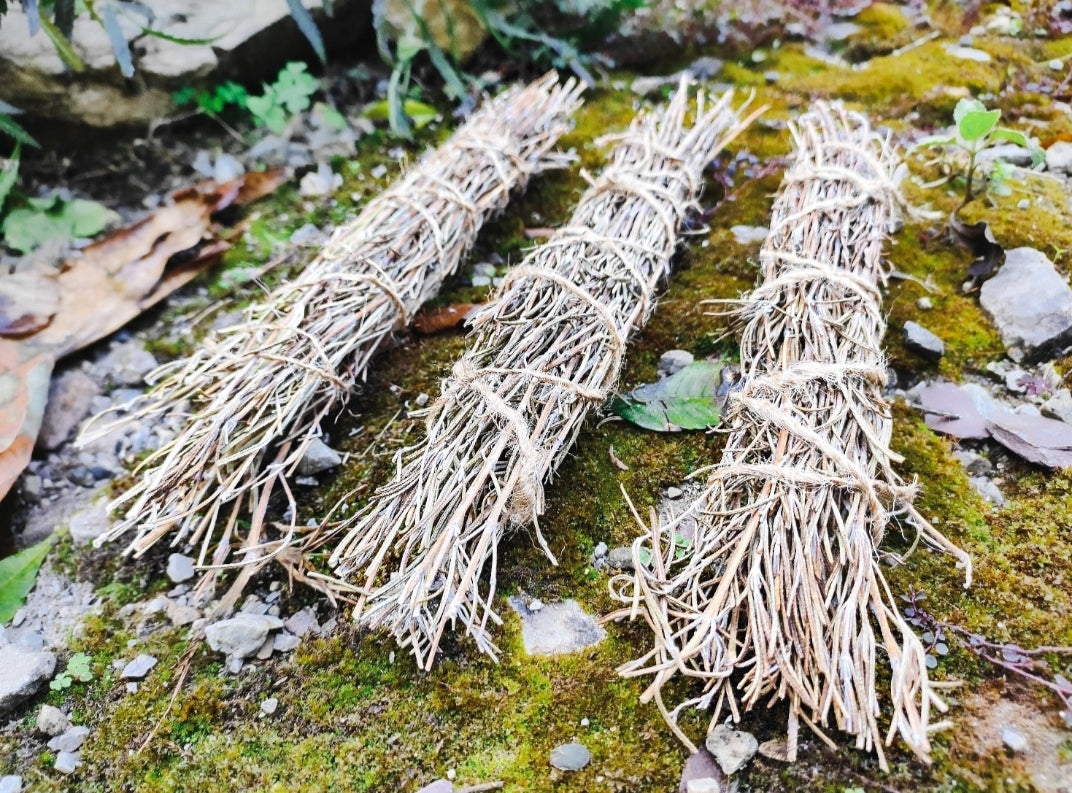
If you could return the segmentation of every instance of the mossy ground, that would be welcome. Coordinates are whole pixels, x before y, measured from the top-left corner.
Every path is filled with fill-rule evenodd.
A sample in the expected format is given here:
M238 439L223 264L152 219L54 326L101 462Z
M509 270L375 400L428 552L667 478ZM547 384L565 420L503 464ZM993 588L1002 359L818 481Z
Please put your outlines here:
M236 677L222 672L218 656L195 647L189 675L167 714L180 660L190 647L183 631L164 626L143 636L117 613L121 605L164 588L162 552L140 566L121 563L107 551L64 562L98 581L107 606L71 645L93 656L94 681L43 697L94 728L77 775L61 779L40 754L0 761L0 772L21 771L30 790L410 791L454 768L460 785L502 779L507 791L673 791L685 755L653 707L637 702L645 681L618 679L614 667L644 651L649 640L643 624L610 624L608 640L592 651L563 659L528 659L521 649L519 624L501 597L520 590L547 600L569 595L595 614L612 610L605 577L587 564L594 544L625 545L638 533L619 492L623 485L643 514L666 487L719 457L718 436L646 433L623 423L590 424L548 491L548 512L541 525L561 563L552 569L526 533L510 537L500 554L501 663L493 664L464 640L449 642L435 671L423 674L384 637L343 628L332 638L306 642L289 659L252 664ZM920 549L888 573L894 593L923 590L932 613L996 640L1072 645L1072 475L1045 473L1008 458L1002 480L1009 504L992 510L973 492L948 440L932 434L910 408L895 410L895 448L905 456L904 475L920 480L919 508L975 559L975 585L966 591L949 558ZM866 29L846 45L854 60L877 56L862 71L833 66L807 56L799 43L770 48L761 65L748 58L728 63L720 78L754 91L771 110L735 147L767 160L790 148L784 122L817 97L840 97L901 134L913 125L948 124L958 97L985 92L1011 123L1026 127L1046 106L1036 84L1051 77L1040 63L1072 50L1068 42L984 38L976 43L995 57L983 64L952 59L943 46L964 32L944 5L935 12L944 36L898 55L893 51L923 34L906 28L898 9L884 5L859 17ZM701 301L736 297L754 284L756 247L738 245L729 230L733 224L766 224L778 172L752 180L713 214L710 232L691 240L650 324L632 345L622 382L625 387L653 380L658 354L676 346L702 355L725 349L721 327ZM359 504L391 472L390 452L418 437L419 425L398 412L419 393L432 394L465 344L460 333L404 340L383 355L336 431L336 446L352 454L346 470L303 500L318 515L346 493ZM1002 356L1002 345L971 294L960 291L970 257L941 236L941 222L911 220L889 243L892 268L934 285L933 310L922 315L915 303L924 292L916 280L892 280L887 299L890 363L908 377L935 373L901 346L901 327L908 318L921 321L945 339L947 353L936 371L954 379ZM898 747L891 749L892 774L881 775L874 759L848 748L833 752L805 736L800 763L789 767L758 757L741 778L742 788L757 790L1029 790L1032 785L1019 766L1000 755L981 757L970 731L954 729L937 737L934 766L926 769ZM224 294L227 272L276 257L291 231L306 222L339 222L396 171L382 133L363 139L356 165L340 164L346 183L335 202L303 201L291 188L257 206L249 224L250 247L227 254L222 269L202 281L213 301ZM1072 237L1063 199L1048 182L1030 177L1012 197L974 202L969 219L988 219L1002 244L1040 246L1066 267ZM474 261L496 253L515 264L528 246L524 228L562 223L585 185L576 168L540 177L482 236ZM625 127L638 102L629 91L592 91L566 146L575 146L586 169L598 170L602 152L591 141ZM1000 674L956 646L935 674L965 679L969 692L1000 686ZM111 663L134 652L152 652L161 662L136 694L127 694ZM591 748L595 761L579 774L561 775L546 764L550 747L577 738ZM908 196L946 214L958 203L957 187L923 189L909 181ZM744 724L763 739L781 736L784 711L748 713ZM1055 701L1039 689L1017 687L1005 693L1036 706L1040 719L1055 719ZM485 295L457 277L437 302L468 301ZM0 757L15 758L16 736L0 734ZM276 715L262 717L259 703L270 695L280 699ZM704 729L701 716L687 715L683 726L695 736ZM294 609L315 595L295 589L286 605ZM366 176L381 161L392 169L383 181ZM888 549L901 552L910 544L891 531ZM933 167L913 162L918 179L933 179ZM236 303L257 297L255 286L238 288ZM443 133L430 131L410 149L415 153ZM269 280L302 265L300 253ZM1029 214L1015 207L1024 194L1035 202ZM37 705L22 710L22 724L30 728ZM177 339L160 354L182 354ZM613 465L610 446L629 470Z

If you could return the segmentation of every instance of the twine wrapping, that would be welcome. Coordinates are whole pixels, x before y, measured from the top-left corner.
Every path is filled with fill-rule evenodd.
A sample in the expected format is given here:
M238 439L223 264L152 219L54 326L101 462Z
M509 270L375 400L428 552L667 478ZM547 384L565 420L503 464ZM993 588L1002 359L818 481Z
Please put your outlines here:
M955 555L970 577L970 560L939 534L911 507L914 486L904 484L891 466L901 459L889 449L893 421L881 393L887 375L881 344L886 328L878 286L886 280L881 247L896 218L898 196L891 174L894 155L860 115L822 103L791 128L797 152L773 207L771 230L760 254L761 283L734 313L741 327L742 390L733 396L726 420L728 439L720 464L693 475L707 477L706 490L686 513L698 518L694 536L680 538L679 519L651 528L633 543L635 572L612 580L612 595L631 606L614 616L642 614L656 635L652 650L618 670L626 676L654 675L643 701L654 699L679 738L693 745L675 723L684 706L713 707L712 726L727 711L735 719L758 703L789 700L789 758L795 760L800 720L828 742L822 728L831 722L854 737L858 748L876 752L884 769L875 653L882 647L891 665L887 746L897 733L921 759L929 759L932 709L946 710L929 683L924 648L900 614L879 566L876 550L892 517L900 516L929 542ZM703 681L703 693L669 711L662 700L662 687L678 673Z
M591 181L570 222L507 276L495 298L473 318L474 340L426 414L426 436L418 445L398 453L396 478L377 492L369 506L342 527L349 530L332 555L331 564L362 593L354 617L366 626L388 628L425 669L431 667L447 624L459 621L481 650L493 656L498 652L487 630L489 621L500 622L493 608L498 545L506 529L531 524L546 555L555 561L537 523L544 510L544 485L567 454L590 409L603 401L618 379L628 337L643 324L653 307L656 287L669 276L682 220L698 195L704 166L745 127L727 94L707 109L701 95L693 124L686 124L687 86L684 82L671 102L659 112L639 117L615 148L604 174Z
M357 218L337 229L318 256L294 281L279 286L264 302L247 309L244 322L207 340L191 357L160 369L154 376L158 383L125 421L177 410L189 401L194 411L182 432L143 463L144 474L112 507L125 507L125 519L100 539L103 543L134 532L127 551L138 556L169 534L173 545L199 545L198 565L224 566L237 546L243 583L264 561L292 546L300 525L289 481L310 443L321 435L321 424L343 405L387 335L406 326L414 312L431 297L467 254L484 222L504 209L512 192L541 170L564 166L569 159L552 151L580 104L580 87L572 80L561 86L553 71L529 86L510 90L485 104L441 147L427 154L390 188L369 202ZM268 498L281 489L290 503L290 524L282 540L269 541L264 534ZM253 523L242 537L236 520L246 506Z

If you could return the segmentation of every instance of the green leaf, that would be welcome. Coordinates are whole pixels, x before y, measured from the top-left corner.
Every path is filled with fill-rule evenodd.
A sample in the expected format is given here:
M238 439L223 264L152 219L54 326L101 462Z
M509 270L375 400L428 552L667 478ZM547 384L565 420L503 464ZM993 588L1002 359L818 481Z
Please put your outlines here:
M1 227L6 245L22 253L28 253L49 240L94 236L106 227L109 223L118 218L117 214L96 202L80 199L64 202L56 198L31 198L27 200L30 209L21 208L11 211L4 219Z
M991 140L1003 140L1026 148L1031 146L1029 140L1023 132L1002 127L998 127L991 132Z
M36 148L40 148L39 143L23 129L21 125L14 121L10 116L0 112L0 132L4 132L16 140L17 143L22 143Z
M14 152L0 171L0 212L2 212L4 202L17 181L21 150L21 142L17 142L15 147Z
M199 92L191 86L185 86L172 93L172 100L175 105L179 107L185 106L194 102Z
M71 677L65 673L58 673L55 677L49 684L49 688L54 691L60 691L71 687L73 681Z
M665 432L704 429L717 425L732 384L723 377L724 363L695 362L671 376L652 384L641 386L628 393L613 396L608 406L612 413L643 428Z
M0 560L0 624L4 624L11 620L14 615L23 604L36 579L39 569L52 545L52 539L49 538L14 555Z
M965 141L973 141L981 139L994 129L1000 117L1001 110L993 110L991 111L972 111L965 114L958 123L958 132Z
M436 119L439 115L435 108L417 100L407 99L402 105L401 110L407 118L407 123L410 118L417 129L422 128ZM387 100L381 100L366 106L362 115L373 121L379 121L390 120L391 109Z
M52 43L59 57L68 68L75 72L81 72L85 70L85 65L68 40L60 31L53 22L43 15L42 10L40 19L41 27Z
M94 678L90 667L91 657L85 653L76 653L69 659L66 670L66 674L72 678L81 682L89 682Z
M101 232L112 221L118 219L118 214L98 202L82 199L74 199L62 205L61 216L69 222L71 230L71 236L78 237L91 237Z
M310 13L302 4L300 0L286 0L291 15L300 30L312 47L321 63L326 63L326 52L321 35Z
M953 116L955 124L959 125L964 116L971 112L986 112L986 107L980 100L972 98L964 98L959 101L955 107Z

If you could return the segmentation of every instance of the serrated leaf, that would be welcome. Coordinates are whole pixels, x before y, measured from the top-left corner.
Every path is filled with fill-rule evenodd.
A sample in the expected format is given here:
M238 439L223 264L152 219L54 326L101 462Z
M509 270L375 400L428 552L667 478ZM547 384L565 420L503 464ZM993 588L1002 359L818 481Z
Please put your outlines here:
M641 386L626 394L614 395L607 406L611 412L630 422L646 429L665 432L704 429L717 425L732 385L723 375L725 367L723 363L695 362L674 374L653 384Z
M326 53L322 37L311 15L299 0L286 0L291 15L298 27L313 49L321 63L326 63Z
M958 123L958 131L961 137L967 142L978 140L985 136L993 130L1001 115L1000 109L991 111L973 111L965 114Z
M35 583L39 569L52 545L52 539L49 538L14 555L0 560L0 624L4 624L11 620L14 615L23 604L27 595Z

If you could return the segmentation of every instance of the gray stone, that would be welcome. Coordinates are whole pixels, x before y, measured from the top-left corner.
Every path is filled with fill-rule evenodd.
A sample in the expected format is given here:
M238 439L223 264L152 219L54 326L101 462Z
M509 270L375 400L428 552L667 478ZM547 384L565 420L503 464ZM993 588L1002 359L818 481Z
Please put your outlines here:
M267 636L258 650L255 656L258 660L268 660L271 656L274 650L274 639L271 635Z
M27 473L22 476L21 485L21 493L24 498L31 503L37 503L40 501L43 489L43 482L40 476Z
M674 374L694 362L694 358L693 354L685 350L676 349L667 351L660 356L657 365L657 370L661 373L668 375Z
M976 161L978 165L992 165L995 161L1000 160L1018 167L1031 167L1034 155L1031 149L1010 143L983 148L977 156Z
M71 726L68 717L59 708L46 704L41 707L37 717L36 726L38 731L52 737L58 736L63 733Z
M119 386L139 386L143 384L145 376L159 365L154 356L137 341L114 344L108 353L94 367L113 383Z
M961 46L956 44L946 44L945 49L948 54L955 58L980 63L990 62L991 56L986 52L977 48Z
M769 229L764 226L735 225L731 227L731 231L739 244L746 245L763 242L769 234Z
M16 644L8 644L0 647L0 715L6 714L17 705L37 692L39 688L49 680L55 670L56 662L55 656L50 652L38 652L28 650Z
M967 473L972 476L986 476L992 474L994 470L994 466L988 459L973 451L965 450L954 451L954 456L962 465Z
M47 746L50 750L58 752L77 752L81 747L90 733L90 728L83 726L71 726L60 735L54 737L48 741Z
M75 545L84 545L94 541L111 527L111 523L107 513L106 505L101 501L93 501L71 516L68 522L68 528Z
M81 764L81 762L78 754L68 751L60 751L55 758L54 769L58 772L68 775L74 773Z
M22 793L22 777L18 775L7 775L0 778L0 793Z
M601 541L595 547L592 555L594 559L601 559L607 556L608 551L608 547L606 543Z
M449 780L443 779L438 779L419 789L416 793L453 793L454 789L453 783Z
M1060 173L1072 173L1072 143L1064 141L1059 141L1052 144L1046 151L1045 157L1047 169L1053 171Z
M1028 736L1019 728L1015 726L1007 726L1002 729L1001 735L1003 743L1007 748L1016 753L1023 752L1029 746Z
M993 320L1011 357L1015 360L1019 352L1027 362L1033 362L1059 352L1072 342L1072 290L1045 254L1032 248L1020 247L1007 252L1005 263L994 276L983 284L980 291L980 304Z
M316 438L310 442L303 456L298 464L297 470L300 475L308 476L336 467L342 462L341 456L320 439Z
M303 637L311 631L315 632L318 628L318 624L314 614L307 607L297 612L284 621L284 625L285 629L296 636Z
M937 335L915 322L909 321L904 324L904 343L906 348L929 361L936 362L944 355L944 343Z
M672 486L667 488L666 495L667 498L673 500L679 499L683 494L683 490L677 487Z
M686 789L687 793L721 793L722 786L718 779L711 777L706 777L690 780L686 784Z
M196 573L195 566L195 559L178 553L173 553L168 557L167 572L167 576L172 582L179 583L187 581L194 577Z
M94 397L99 394L99 386L93 379L79 369L71 369L54 378L50 383L48 400L37 439L38 448L48 451L55 450L67 441L89 411Z
M986 501L997 507L1005 506L1006 499L994 481L984 476L969 476L969 482L975 491Z
M205 638L212 649L236 659L243 659L255 655L264 643L270 631L282 627L283 623L277 617L239 613L233 617L205 626Z
M758 741L752 734L742 731L735 730L727 724L723 723L715 726L709 733L705 742L705 746L711 753L725 774L731 775L741 769L758 752Z
M285 631L281 631L274 636L273 650L276 652L290 652L297 648L301 641L299 637L291 633Z
M592 760L590 751L582 744L574 742L557 746L550 752L550 763L554 768L565 771L578 771L586 767Z
M169 600L166 610L169 621L175 626L179 626L192 625L201 615L199 610L192 606L171 600Z
M531 611L518 597L511 597L509 602L521 618L523 645L529 655L559 655L575 652L597 644L605 638L606 632L595 619L583 611L575 600L568 599L559 603L545 605L537 611Z
M683 768L680 783L678 789L678 793L687 793L695 788L689 786L693 783L705 783L709 780L720 782L725 780L725 776L709 751L705 747L701 746L698 751L689 756Z
M124 679L139 680L144 678L154 666L158 663L158 659L152 655L142 653L125 665L120 676Z
M261 702L260 710L266 715L271 715L275 713L278 707L278 698L274 697L270 697Z
M623 546L612 549L607 553L606 560L606 564L613 569L624 570L630 570L634 569L634 562L632 548L628 546Z
M1057 419L1072 425L1072 391L1066 388L1058 390L1045 402L1041 406L1041 413L1046 416Z

